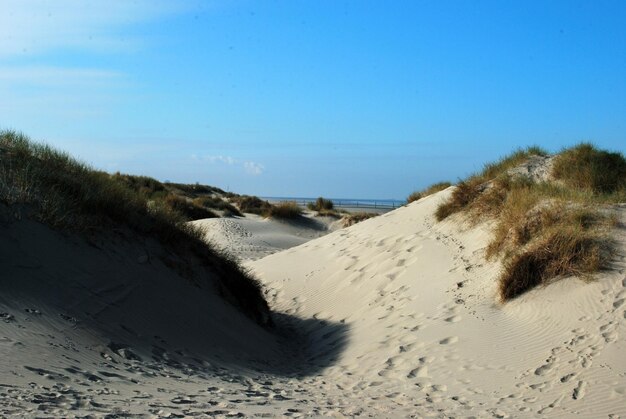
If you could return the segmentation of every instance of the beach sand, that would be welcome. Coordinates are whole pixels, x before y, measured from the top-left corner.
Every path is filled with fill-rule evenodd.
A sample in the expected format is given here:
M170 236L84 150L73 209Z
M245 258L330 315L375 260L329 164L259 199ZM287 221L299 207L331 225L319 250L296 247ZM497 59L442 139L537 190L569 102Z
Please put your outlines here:
M214 220L199 223L223 223L211 238L226 247L240 239L240 245L230 247L263 282L277 325L269 330L259 327L222 300L211 286L187 283L159 261L160 247L150 241L107 240L98 246L28 221L2 221L0 243L3 268L0 297L0 416L64 416L113 413L154 417L219 416L340 416L365 415L377 417L618 417L626 415L626 239L623 228L615 231L617 253L612 267L588 283L571 277L530 292L502 306L495 298L499 262L486 262L483 255L490 236L490 224L469 227L455 216L437 224L432 216L436 206L452 192L448 189L386 214L299 244L295 238L266 239L248 244L240 229L253 230L251 225ZM257 259L286 241L297 246ZM626 207L619 214L622 225L626 224ZM265 221L271 237L275 225Z

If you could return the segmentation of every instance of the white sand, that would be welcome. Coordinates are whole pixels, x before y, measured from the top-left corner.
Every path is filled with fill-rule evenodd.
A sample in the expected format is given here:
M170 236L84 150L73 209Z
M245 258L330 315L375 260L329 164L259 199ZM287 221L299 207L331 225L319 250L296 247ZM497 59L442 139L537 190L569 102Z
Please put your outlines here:
M221 218L214 218L194 221L190 223L204 229L206 240L212 244L219 247L242 260L255 260L286 249L303 244L308 241L325 235L340 228L341 221L331 217L322 217L314 216L312 212L308 211L297 220L279 220L267 218L252 214L247 214L243 217Z
M458 219L436 224L432 215L438 203L450 193L450 189L377 218L250 264L272 291L271 304L275 309L301 317L321 319L345 327L346 341L337 361L323 373L327 393L333 393L346 414L361 412L386 415L535 416L560 416L603 417L626 414L626 304L625 237L623 229L618 237L619 252L614 269L599 276L597 281L587 284L575 279L567 279L530 293L504 306L495 303L495 279L500 265L484 262L483 253L489 238L487 226L461 231ZM333 349L335 336L325 337L322 329L312 344L319 350Z
M626 236L623 229L616 232L618 251L613 268L590 284L571 278L529 293L504 307L495 303L495 281L500 265L484 262L483 253L489 237L488 227L462 228L457 218L436 224L432 216L436 205L450 193L449 189L397 210L247 264L267 285L268 299L276 312L276 329L270 333L253 324L216 296L210 285L192 287L157 260L161 249L149 240L142 244L108 241L97 248L71 236L60 235L31 222L0 222L0 287L0 366L0 416L65 416L116 412L166 417L199 415L346 416L361 414L382 417L428 416L441 417L616 417L626 415ZM626 208L621 209L621 221L626 224Z

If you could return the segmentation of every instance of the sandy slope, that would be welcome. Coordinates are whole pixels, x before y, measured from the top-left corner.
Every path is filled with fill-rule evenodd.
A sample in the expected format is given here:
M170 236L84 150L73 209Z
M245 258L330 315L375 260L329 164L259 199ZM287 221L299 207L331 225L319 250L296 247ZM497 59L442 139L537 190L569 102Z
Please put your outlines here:
M106 240L98 244L61 234L33 222L0 220L0 416L64 416L113 413L165 417L222 415L305 416L366 414L378 417L427 416L525 417L560 416L603 417L626 414L626 240L623 229L617 235L619 251L614 268L589 285L571 278L528 294L502 307L493 302L498 264L485 263L482 256L488 237L487 227L459 230L458 219L435 224L432 215L437 203L448 195L450 189L394 211L248 264L267 285L277 325L273 331L263 330L217 297L209 282L195 287L160 262L162 249L152 241ZM621 210L622 223L626 223L626 209Z
M596 282L587 284L575 279L564 280L546 288L532 292L505 306L495 304L495 279L499 265L485 263L482 256L488 237L488 227L460 230L458 219L436 224L432 216L437 203L449 194L448 190L382 216L249 264L267 283L274 309L306 318L324 319L344 328L345 340L338 362L324 372L328 384L342 401L347 413L357 411L390 414L503 416L536 415L599 417L626 413L626 305L625 234L619 231L619 253L613 270L602 274ZM321 350L331 348L334 342L321 331L314 343Z
M266 218L252 214L247 214L243 217L221 218L204 219L190 222L204 230L207 241L221 248L243 260L255 260L292 247L300 245L310 240L320 237L338 229L341 221L331 217L315 217L312 212L307 212L300 219L291 221Z

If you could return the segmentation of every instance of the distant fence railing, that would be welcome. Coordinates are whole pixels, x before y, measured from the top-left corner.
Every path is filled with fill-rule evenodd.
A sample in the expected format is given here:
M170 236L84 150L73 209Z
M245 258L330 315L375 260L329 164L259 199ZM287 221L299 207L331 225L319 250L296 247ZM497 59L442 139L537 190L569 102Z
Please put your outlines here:
M332 199L334 207L343 208L356 208L369 209L392 210L400 207L405 204L398 201L379 201L373 200L369 201L355 200L350 200ZM316 199L290 198L263 198L272 203L287 202L295 202L300 206L305 207L310 203L314 203Z

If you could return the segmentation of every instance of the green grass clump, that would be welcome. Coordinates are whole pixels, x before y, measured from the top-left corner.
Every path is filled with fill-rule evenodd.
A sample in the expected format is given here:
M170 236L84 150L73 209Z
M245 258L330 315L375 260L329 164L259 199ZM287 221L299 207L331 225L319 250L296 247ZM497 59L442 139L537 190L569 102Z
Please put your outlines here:
M195 198L193 201L194 204L201 207L223 211L230 216L242 216L241 212L231 204L223 199L217 196L207 196Z
M412 192L407 198L407 203L410 203L448 188L452 185L451 183L446 181L447 182L439 182L431 185L423 190Z
M522 164L534 154L544 155L543 150L535 148L518 151L494 164L486 166L483 172L459 183L449 199L437 208L435 217L440 221L455 213L462 212L469 221L495 220L495 227L486 254L486 258L503 257L503 270L498 279L501 301L513 298L537 285L544 284L564 275L589 275L606 264L610 245L608 237L611 221L604 211L606 205L624 200L623 172L626 162L621 154L602 151L588 144L584 144L565 150L555 158L552 175L558 182L536 182L525 176L510 176L508 170ZM606 169L618 175L607 174Z
M189 184L171 183L164 183L168 188L178 194L181 194L191 198L195 198L199 195L218 194L226 194L222 189L215 187L206 185L202 185L197 183L193 184Z
M496 162L486 164L482 172L477 175L478 178L483 181L487 181L495 178L505 173L509 170L527 161L532 156L547 156L549 153L544 149L538 146L531 146L518 149L509 155L502 158Z
M436 212L436 218L440 221L455 213L462 211L473 203L486 188L486 183L500 177L507 177L507 171L516 167L525 162L532 156L547 156L548 153L543 149L537 146L531 146L524 149L520 149L494 163L486 164L484 168L481 172L471 176L467 179L458 183L456 188L448 201L440 205Z
M260 284L234 261L207 245L203 240L203 233L184 221L184 217L171 206L165 205L164 201L153 201L150 205L145 196L107 173L96 171L69 156L46 145L33 143L24 135L11 131L0 131L0 203L28 208L29 215L50 227L91 235L112 230L130 230L140 235L156 238L172 255L178 255L178 259L189 262L187 267L179 267L184 274L192 264L190 257L215 273L218 288L225 297L261 323L268 323L269 309L263 295Z
M188 221L211 218L218 218L218 215L209 209L197 204L195 201L188 200L187 198L170 193L165 197L163 201L168 207L184 216Z
M302 210L299 205L295 202L291 201L283 202L271 206L266 216L273 218L284 219L296 219L302 215Z
M334 206L334 204L332 200L326 199L322 197L318 197L316 201L314 203L312 202L308 203L307 206L310 210L319 211L328 210L326 211L333 210Z
M555 160L552 173L555 179L561 180L567 187L587 190L597 194L612 194L619 193L623 195L626 190L626 160L621 153L611 152L600 150L588 143L583 143L562 152Z
M477 179L470 179L467 181L462 181L458 183L450 198L445 202L439 205L435 212L435 216L438 221L440 221L455 213L464 209L478 197L482 189L482 186Z
M524 251L516 254L505 262L503 271L499 283L499 297L504 301L514 298L539 285L546 284L559 277L570 275L586 277L600 269L607 261L605 248L606 242L592 232L573 229L552 229L549 233Z
M272 206L269 202L262 200L255 196L251 196L243 195L241 196L235 196L231 198L236 205L238 206L240 211L244 213L249 213L266 216L270 210Z
M155 179L144 176L139 176L124 174L119 173L121 172L117 172L111 176L116 181L120 182L148 199L162 199L169 193L164 184Z

